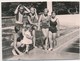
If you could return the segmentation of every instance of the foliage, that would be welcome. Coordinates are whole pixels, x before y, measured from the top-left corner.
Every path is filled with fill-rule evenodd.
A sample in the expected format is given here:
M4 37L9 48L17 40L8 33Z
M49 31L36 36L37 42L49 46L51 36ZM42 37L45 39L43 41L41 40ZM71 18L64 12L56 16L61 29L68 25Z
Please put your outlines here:
M38 14L44 11L43 10L45 7L46 9L47 3L45 2L2 2L2 16L14 16L14 12L16 8L18 5L18 4L22 4L29 8L32 6L34 6L37 10ZM59 14L69 14L68 10L71 8L73 9L71 10L75 10L73 11L77 10L79 14L79 2L53 2L53 11L54 9L56 13Z

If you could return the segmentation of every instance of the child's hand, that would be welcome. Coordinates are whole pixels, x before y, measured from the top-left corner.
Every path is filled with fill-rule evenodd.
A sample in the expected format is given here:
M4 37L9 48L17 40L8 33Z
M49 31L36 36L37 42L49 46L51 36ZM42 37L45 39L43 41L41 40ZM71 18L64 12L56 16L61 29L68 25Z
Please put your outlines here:
M32 36L27 35L25 36L29 39L32 39Z

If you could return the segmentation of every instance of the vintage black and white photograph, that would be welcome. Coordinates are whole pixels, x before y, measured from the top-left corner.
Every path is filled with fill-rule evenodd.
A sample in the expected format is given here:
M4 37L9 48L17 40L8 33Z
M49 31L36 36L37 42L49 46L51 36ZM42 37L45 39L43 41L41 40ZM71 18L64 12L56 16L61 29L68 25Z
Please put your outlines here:
M79 21L79 2L77 1L73 2L61 1L48 1L28 2L21 2L17 1L19 2L1 2L1 13L2 31L2 58L4 61L15 60L48 60L55 60L53 59L60 60L58 59L65 60L63 59L70 60L80 59L79 56L80 41L79 30L80 26Z

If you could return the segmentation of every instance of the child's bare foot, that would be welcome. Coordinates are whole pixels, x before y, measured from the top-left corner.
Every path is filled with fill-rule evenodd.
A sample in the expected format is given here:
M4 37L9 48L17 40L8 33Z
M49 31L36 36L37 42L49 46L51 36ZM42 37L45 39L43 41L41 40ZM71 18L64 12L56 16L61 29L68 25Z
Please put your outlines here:
M28 54L28 50L27 49L24 53L24 54Z
M52 48L47 49L50 51L51 51L54 49Z
M19 55L15 52L14 48L12 51L13 55Z

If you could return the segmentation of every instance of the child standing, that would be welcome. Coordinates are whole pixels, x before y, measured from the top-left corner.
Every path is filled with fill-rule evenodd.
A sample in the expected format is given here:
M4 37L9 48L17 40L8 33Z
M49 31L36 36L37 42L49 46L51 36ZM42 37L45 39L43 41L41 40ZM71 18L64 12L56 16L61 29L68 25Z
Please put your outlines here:
M49 34L49 36L50 48L48 49L49 51L53 50L53 43L55 47L57 44L57 42L56 37L58 33L58 37L60 35L59 30L60 32L60 24L58 18L57 19L56 14L54 10L51 14L50 21Z

